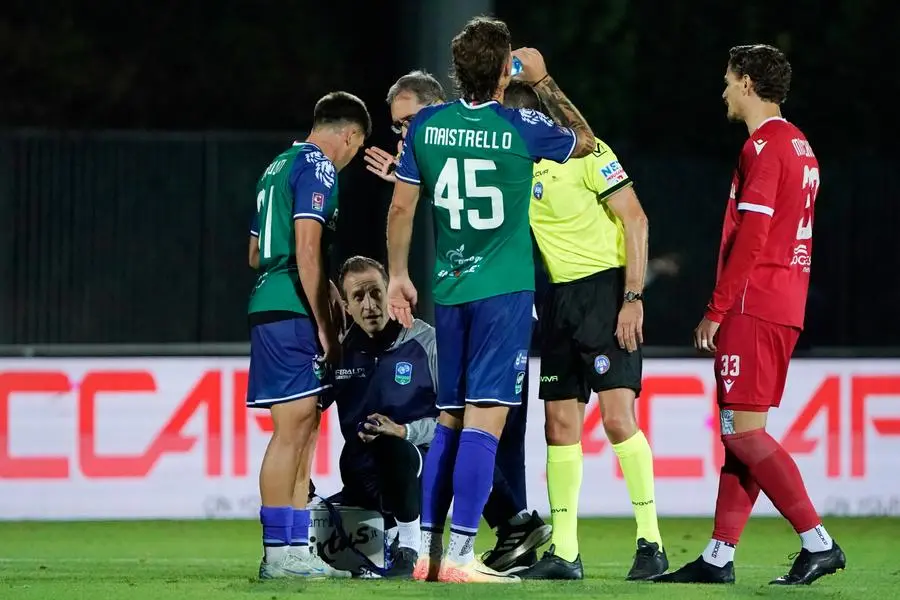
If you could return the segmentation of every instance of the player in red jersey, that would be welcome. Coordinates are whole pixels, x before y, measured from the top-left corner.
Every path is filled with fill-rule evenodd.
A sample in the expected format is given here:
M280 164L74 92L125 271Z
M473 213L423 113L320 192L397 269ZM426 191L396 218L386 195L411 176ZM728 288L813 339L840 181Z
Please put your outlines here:
M728 119L745 123L751 135L742 148L727 204L714 291L704 317L693 334L696 348L715 353L715 372L725 462L721 470L712 539L700 558L676 571L657 577L655 581L681 583L734 583L734 550L761 490L800 535L802 547L789 573L770 582L783 585L807 584L845 567L845 554L825 530L806 490L799 469L789 453L765 431L768 410L780 405L791 355L803 325L811 262L813 213L820 178L818 162L802 131L781 117L780 107L790 87L791 68L783 53L770 45L750 45L731 48L723 96L728 108Z

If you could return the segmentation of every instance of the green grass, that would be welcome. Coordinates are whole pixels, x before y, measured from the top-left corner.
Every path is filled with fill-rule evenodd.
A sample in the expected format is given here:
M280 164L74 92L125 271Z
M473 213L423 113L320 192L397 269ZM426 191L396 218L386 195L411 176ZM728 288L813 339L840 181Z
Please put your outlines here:
M0 523L0 598L12 600L67 600L71 599L186 600L279 600L304 592L317 600L348 599L363 594L390 595L390 600L432 598L521 598L523 593L544 598L658 598L666 600L717 598L895 598L900 596L900 565L897 561L897 541L900 537L900 519L881 518L873 519L829 519L826 525L848 554L848 569L804 589L768 587L767 581L788 571L788 555L800 549L798 538L783 520L753 518L737 551L737 584L733 586L671 586L623 581L633 554L633 524L630 520L601 519L581 520L581 548L587 579L582 582L528 582L516 585L454 585L358 580L311 582L258 582L255 578L260 554L258 524L248 521L16 523ZM661 525L673 569L698 556L708 538L712 522L706 519L665 519ZM494 541L489 531L479 535L481 551Z

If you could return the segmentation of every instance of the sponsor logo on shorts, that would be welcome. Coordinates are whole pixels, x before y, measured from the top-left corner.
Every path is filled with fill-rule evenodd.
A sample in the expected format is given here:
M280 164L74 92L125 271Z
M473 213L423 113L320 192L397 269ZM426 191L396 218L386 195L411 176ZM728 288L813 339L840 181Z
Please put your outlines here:
M533 187L533 197L539 200L543 197L543 187L542 182L536 182Z
M525 371L519 371L516 378L515 390L515 394L522 394L523 386L525 378Z
M594 368L596 372L600 375L605 374L609 370L610 366L610 362L609 358L605 355L598 355L594 360Z
M322 380L324 378L326 370L325 368L324 357L317 356L313 359L312 363L313 373L318 380Z
M518 351L515 361L514 366L517 371L523 371L526 369L528 360L528 351L524 349Z
M411 381L413 368L411 363L407 362L398 362L395 366L395 372L394 379L397 384L402 385L408 385Z
M557 375L544 375L546 376L541 376L540 379L541 383L554 383L559 381L559 379Z
M325 199L324 194L315 191L312 195L312 209L316 211L321 211L324 209L324 205Z

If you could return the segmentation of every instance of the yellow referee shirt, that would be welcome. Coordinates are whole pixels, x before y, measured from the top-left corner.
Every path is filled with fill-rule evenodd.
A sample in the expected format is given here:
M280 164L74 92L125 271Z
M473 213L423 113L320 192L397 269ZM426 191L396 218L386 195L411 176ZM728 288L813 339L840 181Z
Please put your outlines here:
M543 160L534 166L532 197L529 210L530 223L551 282L556 283L568 282L592 275L600 271L625 266L625 244L623 223L605 203L611 195L632 183L613 151L602 140L596 139L596 149L588 156L569 160L563 164Z

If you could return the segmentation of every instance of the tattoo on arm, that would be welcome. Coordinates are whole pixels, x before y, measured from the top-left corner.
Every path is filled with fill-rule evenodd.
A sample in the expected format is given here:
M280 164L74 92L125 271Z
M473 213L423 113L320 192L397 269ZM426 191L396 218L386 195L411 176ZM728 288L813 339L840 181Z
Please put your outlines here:
M587 156L595 147L594 134L584 117L563 92L552 78L548 76L535 86L535 90L553 119L562 125L571 128L575 132L577 140L572 156L577 157Z

